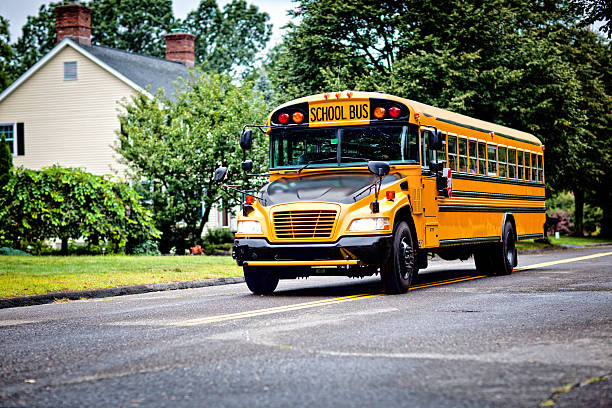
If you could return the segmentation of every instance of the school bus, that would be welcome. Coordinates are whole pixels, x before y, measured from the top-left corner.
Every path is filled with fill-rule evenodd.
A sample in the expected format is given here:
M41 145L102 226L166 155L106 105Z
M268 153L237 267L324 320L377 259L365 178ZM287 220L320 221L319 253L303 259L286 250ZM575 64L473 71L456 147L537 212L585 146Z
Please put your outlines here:
M281 105L271 113L263 129L269 136L269 182L258 191L246 194L238 220L233 256L243 269L247 285L255 294L269 294L275 290L279 280L321 275L362 277L380 274L385 293L406 293L419 269L427 268L428 255L435 254L446 260L474 258L477 271L482 274L510 274L517 263L516 240L542 237L545 220L544 145L531 134L391 95L378 93L345 91L307 96ZM248 124L240 137L243 150L251 147L252 134ZM225 178L228 169L220 168L217 181ZM243 169L251 170L252 161L243 161Z

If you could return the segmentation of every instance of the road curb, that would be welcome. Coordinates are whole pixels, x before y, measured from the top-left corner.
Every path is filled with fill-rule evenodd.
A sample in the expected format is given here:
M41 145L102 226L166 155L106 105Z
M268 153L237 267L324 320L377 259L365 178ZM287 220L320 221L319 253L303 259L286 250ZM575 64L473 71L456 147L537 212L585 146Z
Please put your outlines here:
M39 295L19 297L7 299L0 299L0 309L7 308L47 304L61 299L78 300L84 298L98 298L127 295L140 294L149 292L153 292L215 286L240 283L244 282L244 277L224 277L226 278L209 279L193 281L177 282L160 283L145 285L139 285L125 286L114 288L89 290L83 291L62 292Z
M532 254L542 252L549 252L570 250L591 248L595 247L610 246L612 245L611 243L595 243L597 244L574 245L560 245L552 247L525 249L518 250L518 254Z

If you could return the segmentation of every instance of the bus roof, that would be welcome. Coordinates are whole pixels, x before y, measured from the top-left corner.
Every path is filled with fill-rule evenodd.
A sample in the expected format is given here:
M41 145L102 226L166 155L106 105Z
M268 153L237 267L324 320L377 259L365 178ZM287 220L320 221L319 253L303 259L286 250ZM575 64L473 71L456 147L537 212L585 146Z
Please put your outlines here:
M351 98L376 98L394 100L402 103L411 107L414 111L447 123L469 128L487 133L493 132L497 135L520 140L532 144L541 146L542 142L534 135L511 128L493 123L481 120L411 100L388 94L373 92L366 92L354 91ZM323 100L325 94L317 94L293 100L282 105L276 109L298 103ZM335 100L335 93L329 93L328 97ZM343 98L347 98L346 91L341 93Z

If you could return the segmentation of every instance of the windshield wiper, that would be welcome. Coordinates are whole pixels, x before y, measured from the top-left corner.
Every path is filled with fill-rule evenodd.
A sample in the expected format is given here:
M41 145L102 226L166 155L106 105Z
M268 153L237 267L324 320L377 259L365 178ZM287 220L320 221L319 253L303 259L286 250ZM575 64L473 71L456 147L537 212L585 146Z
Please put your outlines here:
M302 170L303 170L312 164L319 163L323 163L325 162L337 160L337 159L338 158L334 157L332 158L328 158L310 161L300 168L296 173L300 174ZM341 161L343 159L347 159L358 160L368 162L371 160L367 158L366 158L347 156L345 157L340 157Z

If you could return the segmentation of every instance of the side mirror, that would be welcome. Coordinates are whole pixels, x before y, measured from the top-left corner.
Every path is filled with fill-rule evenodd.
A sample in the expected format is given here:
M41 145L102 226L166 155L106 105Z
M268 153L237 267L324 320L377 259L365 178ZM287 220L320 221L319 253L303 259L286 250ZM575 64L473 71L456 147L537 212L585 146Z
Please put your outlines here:
M252 144L252 130L248 130L244 131L241 135L240 140L240 145L241 149L245 150L249 150L251 148Z
M368 164L368 168L370 172L380 177L386 176L390 171L390 167L388 163L381 161L369 161Z
M428 144L430 149L435 151L440 150L442 150L442 141L443 135L441 131L439 130L434 131L436 132L429 132L429 137Z
M430 161L428 165L430 172L434 173L441 172L445 165L445 161L438 162Z
M213 176L214 181L218 183L223 181L226 178L228 169L226 168L228 167L220 167L215 170L214 177Z
M251 160L246 160L242 162L241 165L242 170L248 172L248 171L252 171L253 167L253 161Z

